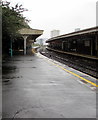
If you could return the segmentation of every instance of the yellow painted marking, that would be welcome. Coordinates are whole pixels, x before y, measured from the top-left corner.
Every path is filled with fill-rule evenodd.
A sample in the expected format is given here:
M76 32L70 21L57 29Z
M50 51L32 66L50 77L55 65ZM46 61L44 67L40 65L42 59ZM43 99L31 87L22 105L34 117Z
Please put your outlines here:
M58 67L71 74L87 82L88 83L89 83L94 86L97 87L98 87L98 85L92 82L91 81L84 78L78 75L77 74L70 71L66 69L61 66L54 63L48 60L47 61L54 65ZM40 56L41 58L43 57L41 56Z
M52 64L58 67L71 74L87 82L88 83L89 83L94 86L97 87L98 87L98 85L82 77L78 75L77 74L70 71L64 68L63 67L52 62L51 61ZM50 62L50 61L49 60L49 62Z

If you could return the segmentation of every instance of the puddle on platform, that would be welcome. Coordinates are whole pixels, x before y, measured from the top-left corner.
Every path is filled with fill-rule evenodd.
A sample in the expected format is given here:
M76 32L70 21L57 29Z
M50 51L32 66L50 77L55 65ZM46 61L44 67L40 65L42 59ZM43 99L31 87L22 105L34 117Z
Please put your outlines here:
M10 80L9 79L5 79L4 81L3 79L3 83L4 85L8 85L12 84Z
M37 67L33 67L31 68L35 68Z
M4 74L8 74L14 72L17 68L14 66L3 66L2 68L2 72L3 76Z
M10 80L7 79L2 82L6 83L10 81Z
M5 77L7 76L3 76L3 79L11 79L22 78L22 76L11 76L13 77L9 76Z
M35 66L33 67L29 66L31 67L19 67L22 68L37 68Z

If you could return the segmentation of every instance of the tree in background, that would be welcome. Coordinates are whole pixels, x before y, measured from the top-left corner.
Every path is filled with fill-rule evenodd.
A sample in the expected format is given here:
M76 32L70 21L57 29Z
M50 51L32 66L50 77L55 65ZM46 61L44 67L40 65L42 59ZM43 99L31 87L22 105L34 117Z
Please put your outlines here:
M6 1L6 2L3 1L0 7L2 7L2 50L3 54L9 54L9 50L11 47L11 42L12 42L20 36L20 34L18 32L19 29L27 27L25 28L29 28L28 21L25 17L24 18L22 14L24 11L28 11L26 9L22 8L22 5L20 5L16 4L15 7L11 7L10 4L11 3Z

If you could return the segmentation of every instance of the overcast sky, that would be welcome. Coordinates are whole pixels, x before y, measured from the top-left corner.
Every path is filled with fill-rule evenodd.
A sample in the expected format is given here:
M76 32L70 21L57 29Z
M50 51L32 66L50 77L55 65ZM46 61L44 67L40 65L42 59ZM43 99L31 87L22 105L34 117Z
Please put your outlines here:
M50 38L50 31L55 30L53 29L60 30L60 34L64 34L72 32L77 28L84 29L96 26L96 4L97 0L6 0L9 1L13 4L14 4L18 3L23 5L23 7L28 9L28 11L24 13L24 17L25 16L32 21L29 24L31 28L36 29L40 29L45 31L41 37L42 38Z

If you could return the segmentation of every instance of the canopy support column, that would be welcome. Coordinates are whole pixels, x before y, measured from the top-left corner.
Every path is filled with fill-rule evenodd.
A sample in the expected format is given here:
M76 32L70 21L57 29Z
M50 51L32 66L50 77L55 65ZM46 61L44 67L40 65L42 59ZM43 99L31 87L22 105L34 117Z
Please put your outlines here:
M24 55L26 55L26 41L28 36L23 36L24 40Z

